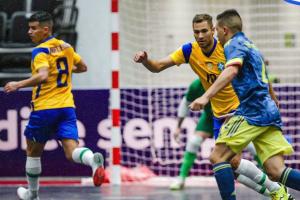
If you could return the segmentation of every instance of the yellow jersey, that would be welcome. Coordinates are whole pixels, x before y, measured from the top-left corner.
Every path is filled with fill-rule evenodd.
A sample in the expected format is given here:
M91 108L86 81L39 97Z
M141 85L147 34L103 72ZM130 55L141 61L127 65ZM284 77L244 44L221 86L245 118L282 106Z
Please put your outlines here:
M173 52L170 56L175 63L178 66L184 63L189 63L194 72L198 75L205 90L207 90L214 82L221 73L223 71L226 60L224 54L224 50L221 44L214 38L214 46L211 51L207 54L203 53L197 42L189 43L183 46L177 50ZM227 114L231 111L235 110L239 105L239 100L233 89L231 83L224 88L220 91L210 100L214 116L217 117Z
M81 58L74 50L71 45L55 38L51 36L43 41L43 42L34 48L32 52L32 56L31 65L32 75L36 75L41 67L48 67L49 75L47 81L40 84L34 87L32 93L32 109L36 111L37 110L41 110L59 108L71 107L75 107L72 92L71 93L72 87L71 79L72 77L72 70L73 66L77 64L81 59Z

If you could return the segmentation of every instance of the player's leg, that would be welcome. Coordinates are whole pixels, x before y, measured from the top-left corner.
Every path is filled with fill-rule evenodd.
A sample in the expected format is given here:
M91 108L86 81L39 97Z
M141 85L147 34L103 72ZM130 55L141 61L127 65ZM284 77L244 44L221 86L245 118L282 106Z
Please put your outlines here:
M210 160L213 165L213 168L214 174L222 199L227 200L235 200L236 198L235 193L234 180L234 176L232 168L229 162L235 155L235 151L234 153L225 143L220 143L216 144L210 157Z
M274 181L279 180L271 175L275 175L270 171L271 170L266 168L265 163L268 159L278 154L289 154L293 152L291 145L286 141L282 135L280 130L278 128L271 126L260 127L258 126L252 126L248 124L248 133L251 135L257 134L253 141L256 150L259 157L264 164L266 171L268 175ZM280 185L278 188L278 184L267 179L263 173L259 171L252 173L247 170L249 164L254 165L253 163L241 163L241 165L245 165L241 170L248 174L248 177L257 182L264 184L269 189L272 199L279 199L280 196L285 197L282 199L293 199L287 192L284 186ZM280 177L280 172L279 168L284 169L283 165L282 165L278 161L278 165L276 177Z
M104 170L103 165L104 160L101 153L94 153L89 149L85 147L78 147L78 132L76 123L76 119L75 110L72 108L64 108L63 111L63 121L59 124L57 136L62 142L62 143L66 158L71 161L89 166L92 168L94 185L99 187L103 183L104 179Z
M26 153L27 155L25 168L28 185L28 190L23 187L19 187L17 191L18 197L25 200L30 199L39 199L38 195L39 187L39 177L41 173L42 168L41 167L41 157L45 144L32 141L27 139L27 148Z
M223 125L221 129L220 134L216 142L216 147L218 147L222 150L219 150L219 155L214 152L212 153L211 160L214 165L214 170L216 175L217 183L219 179L220 181L219 188L222 195L224 199L233 199L236 197L232 194L234 191L234 185L232 177L230 174L231 167L228 166L229 164L227 159L225 163L219 164L217 163L225 160L223 159L217 158L221 156L225 156L221 154L223 147L223 152L227 154L228 152L239 153L249 144L251 140L255 139L260 132L251 131L246 120L241 116L233 116ZM223 176L227 176L226 180Z
M213 133L213 124L212 117L211 115L206 113L207 112L203 112L197 124L195 132L191 137L189 137L187 142L186 149L184 155L182 164L180 170L180 174L170 186L169 188L172 190L178 190L183 188L184 186L185 180L186 178L189 174L191 168L196 160L197 154L201 145L206 138L212 137Z
M72 139L62 139L62 143L64 150L66 158L71 161L89 166L92 168L93 180L95 186L99 186L103 183L104 179L104 161L103 157L101 153L93 153L89 148L83 147L78 147L78 142Z
M253 158L257 163L258 167L261 169L263 169L263 165L257 154L256 150L253 143L252 142L244 149L247 151L249 151Z
M190 170L192 167L195 161L197 156L197 152L198 152L201 145L206 138L211 137L208 133L200 131L197 131L196 133L191 136L188 140L184 154L183 161L181 166L179 175L175 180L170 186L169 188L172 190L178 190L183 189L185 182L185 181L189 174Z
M269 193L272 192L276 191L280 189L280 185L276 182L271 181L264 172L263 172L253 163L247 160L243 159L242 158L235 172L240 175L239 176L237 180L252 189L269 197Z
M265 175L260 177L266 177L266 175L264 174L260 174L263 172L255 166L253 163L247 160L243 159L241 153L235 156L230 162L231 165L234 170L236 178L237 181L254 190L257 192L266 196L270 196L268 188L264 184L260 184L261 180L257 181L252 180L253 176L259 174L260 175ZM277 183L273 182L274 184L272 185L276 188L279 188L279 185ZM250 173L252 176L248 177Z
M274 181L278 181L287 186L300 191L300 172L294 169L285 167L283 155L288 155L293 153L292 147L284 137L280 131L274 127L269 127L269 129L260 137L254 142L257 151L259 156L264 163L264 167L269 177Z
M41 156L45 145L49 137L51 130L51 126L48 125L51 124L51 118L47 115L47 111L33 111L30 115L29 122L25 129L24 134L26 138L27 146L26 151L26 155L27 155L25 168L28 185L28 189L22 188L24 187L19 187L17 191L18 197L25 200L30 199L39 199L38 195L39 189L39 177L41 173L42 169L41 164Z

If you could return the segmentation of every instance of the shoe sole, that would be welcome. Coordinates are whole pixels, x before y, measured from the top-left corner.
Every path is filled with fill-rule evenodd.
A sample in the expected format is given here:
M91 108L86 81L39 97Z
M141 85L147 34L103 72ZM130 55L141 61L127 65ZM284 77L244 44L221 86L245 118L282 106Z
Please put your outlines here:
M103 154L97 153L95 153L94 156L94 162L100 165L97 166L99 166L96 170L93 176L93 179L94 185L98 187L101 186L104 181L105 177L105 171L103 165L104 159L102 155Z

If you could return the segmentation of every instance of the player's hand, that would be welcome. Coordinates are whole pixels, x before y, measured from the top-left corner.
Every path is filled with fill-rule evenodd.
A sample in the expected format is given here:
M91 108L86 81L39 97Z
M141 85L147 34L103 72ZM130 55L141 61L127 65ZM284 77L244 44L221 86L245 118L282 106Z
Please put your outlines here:
M134 57L134 61L138 63L141 63L148 59L147 53L144 51L140 51L136 53Z
M204 107L209 101L209 99L204 96L202 96L196 99L189 105L189 109L191 109L193 111L199 111L204 108Z
M175 141L179 144L180 142L180 137L181 129L180 128L176 128L176 129L173 136L174 136Z
M8 82L4 87L4 91L7 93L14 92L18 90L19 89L18 86L18 82L12 81L14 82Z

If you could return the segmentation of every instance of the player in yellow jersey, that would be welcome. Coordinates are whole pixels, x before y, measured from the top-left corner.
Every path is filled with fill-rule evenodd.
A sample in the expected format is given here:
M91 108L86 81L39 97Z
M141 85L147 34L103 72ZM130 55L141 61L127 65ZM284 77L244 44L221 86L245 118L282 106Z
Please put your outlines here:
M87 66L81 58L68 43L57 39L52 36L53 21L51 15L46 12L40 11L32 15L29 20L29 27L28 34L32 41L38 45L33 49L31 65L32 75L30 78L20 81L7 83L4 88L5 92L9 93L25 87L33 87L32 98L32 110L29 121L24 134L26 135L27 145L26 174L28 182L28 189L20 187L17 192L19 198L25 200L34 200L39 199L38 193L39 189L38 177L41 173L41 156L47 141L52 138L59 139L62 143L66 158L71 161L84 164L90 166L93 172L93 178L95 186L100 186L104 179L103 156L99 153L93 153L90 149L86 148L78 147L78 133L76 123L76 117L73 98L71 91L72 87L71 79L73 73L81 73L87 71Z
M207 90L214 82L224 69L226 59L224 55L224 50L221 44L214 37L214 30L211 16L207 14L202 14L194 16L192 24L195 40L193 43L187 43L167 57L157 60L149 59L147 53L144 51L140 51L135 54L134 59L135 62L142 63L149 71L158 73L168 68L176 65L178 66L184 63L189 63L194 72L198 75L205 90ZM214 134L216 139L218 136L220 127L223 123L225 116L237 109L239 105L239 101L233 89L231 84L228 84L210 99L214 117ZM247 177L250 173L245 173L245 170L249 171L253 174L264 174L264 178L266 175L255 166L252 162L243 159L234 166L240 169L240 162L243 166L247 166L247 169L243 170L239 170L239 176L244 175L245 178L241 178L240 181L249 187L257 191L257 188L261 188L263 193L266 188L270 191L276 191L280 189L277 183L270 181L268 178L264 179L264 183L263 187Z

